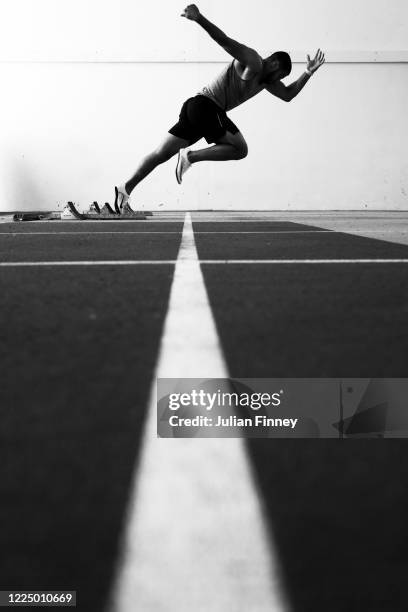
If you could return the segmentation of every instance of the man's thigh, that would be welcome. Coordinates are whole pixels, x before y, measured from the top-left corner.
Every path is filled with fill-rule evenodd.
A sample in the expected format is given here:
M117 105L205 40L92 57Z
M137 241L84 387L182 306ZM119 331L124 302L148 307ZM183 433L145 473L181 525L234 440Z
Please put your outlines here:
M216 144L229 144L233 146L237 149L244 152L248 150L248 146L244 137L240 131L233 134L227 130L224 135L217 139Z

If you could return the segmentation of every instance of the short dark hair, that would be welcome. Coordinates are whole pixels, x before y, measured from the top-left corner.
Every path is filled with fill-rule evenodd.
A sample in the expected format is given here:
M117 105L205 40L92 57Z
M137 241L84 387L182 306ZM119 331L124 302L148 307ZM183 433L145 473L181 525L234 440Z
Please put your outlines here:
M279 62L280 69L281 69L285 72L287 77L291 72L292 68L292 62L290 57L288 53L284 51L278 51L271 54L270 58Z

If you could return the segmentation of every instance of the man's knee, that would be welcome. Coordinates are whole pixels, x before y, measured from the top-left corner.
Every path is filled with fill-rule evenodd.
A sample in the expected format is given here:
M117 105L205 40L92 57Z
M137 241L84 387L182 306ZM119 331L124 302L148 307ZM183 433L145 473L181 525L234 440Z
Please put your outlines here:
M240 160L246 158L248 155L248 147L245 141L237 147L236 148L236 152L237 156L236 159Z

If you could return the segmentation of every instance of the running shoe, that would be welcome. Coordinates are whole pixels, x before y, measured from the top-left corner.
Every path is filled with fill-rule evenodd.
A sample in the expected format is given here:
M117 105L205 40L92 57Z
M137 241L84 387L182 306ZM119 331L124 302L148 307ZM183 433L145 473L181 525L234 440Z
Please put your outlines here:
M180 149L178 155L178 159L176 169L176 178L178 183L181 184L184 175L191 166L192 165L188 158L188 154L190 151L189 147L184 149Z
M127 193L124 185L117 187L116 185L115 188L115 201L114 205L116 213L118 214L122 214L122 210L125 204L126 205L127 204L130 196Z

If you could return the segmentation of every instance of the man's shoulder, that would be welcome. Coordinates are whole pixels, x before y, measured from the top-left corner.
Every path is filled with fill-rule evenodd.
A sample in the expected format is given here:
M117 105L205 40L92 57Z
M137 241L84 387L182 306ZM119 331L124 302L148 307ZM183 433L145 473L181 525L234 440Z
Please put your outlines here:
M252 70L237 60L235 58L231 63L232 68L233 68L240 79L247 81L254 79L255 77L259 77L260 73Z

